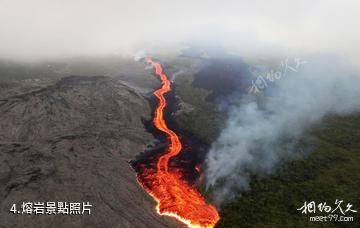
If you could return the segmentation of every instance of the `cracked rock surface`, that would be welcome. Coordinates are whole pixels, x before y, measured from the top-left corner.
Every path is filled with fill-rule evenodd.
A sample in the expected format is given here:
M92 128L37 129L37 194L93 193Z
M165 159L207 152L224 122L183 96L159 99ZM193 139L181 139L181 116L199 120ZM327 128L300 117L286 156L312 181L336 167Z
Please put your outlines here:
M152 136L145 131L142 121L151 119L151 110L147 101L134 89L112 78L99 76L93 77L71 76L62 79L55 84L35 91L8 97L0 102L0 227L112 227L178 227L179 225L172 220L157 215L154 210L155 202L141 189L136 180L135 173L128 162L145 149L147 143L152 140ZM10 212L11 205L16 203L19 209L22 202L49 202L88 202L92 204L91 215L18 215Z

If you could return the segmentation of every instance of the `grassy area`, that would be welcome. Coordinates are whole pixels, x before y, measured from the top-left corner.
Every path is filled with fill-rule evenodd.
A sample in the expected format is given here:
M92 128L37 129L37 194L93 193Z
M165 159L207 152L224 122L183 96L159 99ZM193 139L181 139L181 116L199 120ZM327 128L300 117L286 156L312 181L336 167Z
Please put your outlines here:
M182 75L177 77L175 82L176 88L176 95L181 99L180 103L188 107L181 110L175 116L175 120L180 127L184 130L192 133L204 142L209 144L215 140L219 133L222 122L225 118L221 117L221 113L218 112L215 105L208 102L205 99L209 93L207 90L199 88L195 88L192 86L193 76L189 75Z
M251 190L242 194L233 202L223 207L221 212L222 218L217 227L314 227L359 227L360 213L360 129L360 114L344 117L336 117L328 118L315 129L310 132L320 140L314 149L307 158L288 163L274 175L265 179L253 179L251 185ZM309 215L303 215L296 209L301 207L306 199L308 202L313 200L317 203L325 202L334 208L334 203L336 199L344 199L343 208L346 209L346 203L349 202L353 204L353 208L359 212L352 214L347 214L347 216L354 216L354 222L321 223L309 222ZM320 212L315 215L321 215Z

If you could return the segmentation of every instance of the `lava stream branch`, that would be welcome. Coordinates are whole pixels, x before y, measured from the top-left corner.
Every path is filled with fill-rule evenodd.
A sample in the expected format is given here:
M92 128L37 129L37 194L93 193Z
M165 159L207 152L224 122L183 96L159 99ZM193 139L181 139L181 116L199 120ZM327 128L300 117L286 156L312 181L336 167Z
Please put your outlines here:
M167 135L169 142L167 149L159 158L156 162L156 166L152 167L146 167L138 173L138 180L145 190L154 198L157 203L156 209L159 214L173 217L184 223L189 227L214 227L219 219L219 215L216 209L213 205L207 203L204 198L196 188L183 179L183 174L177 169L169 169L169 160L180 153L182 149L182 145L177 134L168 128L164 119L164 110L167 104L164 94L171 91L171 83L164 72L160 63L154 61L150 58L146 58L146 62L152 65L155 70L155 74L159 77L162 85L160 89L156 90L153 94L157 97L159 103L156 109L153 120L155 127Z

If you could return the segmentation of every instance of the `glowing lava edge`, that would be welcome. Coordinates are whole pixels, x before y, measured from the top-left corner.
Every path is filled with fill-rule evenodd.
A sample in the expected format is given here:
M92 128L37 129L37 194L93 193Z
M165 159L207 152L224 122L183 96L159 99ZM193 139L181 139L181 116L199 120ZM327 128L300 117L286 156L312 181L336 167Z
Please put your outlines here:
M138 181L142 186L154 199L157 203L156 210L158 214L173 217L192 228L199 227L205 227L209 228L214 227L220 218L218 212L214 206L207 203L195 186L189 184L183 177L181 170L169 168L169 162L171 158L179 154L183 148L179 138L176 133L168 128L164 119L164 109L167 104L164 94L168 93L171 89L171 82L163 71L161 64L148 57L146 63L151 64L161 82L162 86L153 93L157 98L159 103L155 111L153 121L156 128L167 135L169 142L168 146L165 152L161 155L157 161L156 166L150 167L144 167L142 171L138 173L137 177Z

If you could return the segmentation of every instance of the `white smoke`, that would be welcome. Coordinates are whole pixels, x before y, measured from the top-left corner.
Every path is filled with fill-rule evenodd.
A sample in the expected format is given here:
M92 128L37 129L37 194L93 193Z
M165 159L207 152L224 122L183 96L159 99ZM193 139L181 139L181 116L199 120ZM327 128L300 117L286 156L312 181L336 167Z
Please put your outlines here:
M147 53L145 49L142 49L138 51L134 54L134 59L135 61L139 61L144 58L147 57Z
M56 0L52 1L44 0L0 0L0 58L30 61L82 56L95 56L118 55L128 57L141 48L161 48L166 52L170 52L179 47L192 42L210 45L214 44L222 46L229 51L244 55L256 56L265 54L273 55L290 50L294 53L309 54L321 51L333 52L342 55L344 59L353 61L356 65L360 56L360 32L355 23L360 17L359 10L360 2L356 0L304 0L300 1L292 0L275 0L271 1L251 0L230 0L222 2L215 0L179 1L157 0L152 1L132 0Z
M219 184L216 193L218 203L230 198L238 191L249 189L249 181L250 175L265 175L271 173L283 158L297 156L293 146L307 128L320 121L325 115L332 114L342 115L360 110L360 76L335 67L333 62L324 61L315 63L306 64L301 72L288 75L278 80L277 96L266 98L266 102L260 105L250 97L242 98L240 105L235 105L232 109L226 127L222 132L218 139L212 146L207 158L207 169L206 177L208 186Z

